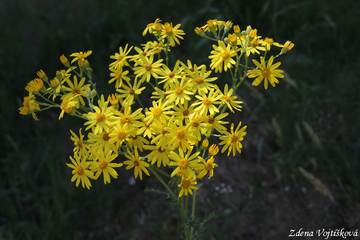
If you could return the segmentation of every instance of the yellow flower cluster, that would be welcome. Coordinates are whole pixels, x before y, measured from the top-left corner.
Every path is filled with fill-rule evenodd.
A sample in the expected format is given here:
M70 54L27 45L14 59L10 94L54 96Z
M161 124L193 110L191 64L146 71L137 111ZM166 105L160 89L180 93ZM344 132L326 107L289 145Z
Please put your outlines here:
M262 82L266 90L270 84L274 88L279 82L278 78L284 78L284 71L277 68L281 65L281 62L274 62L278 57L288 52L294 47L294 43L287 41L283 44L276 42L271 38L258 35L258 31L250 26L247 26L245 30L241 30L239 25L233 25L231 21L209 20L204 26L198 27L194 30L199 36L207 38L216 42L217 43L212 46L213 48L209 57L211 61L210 67L217 72L228 71L235 68L236 69L232 74L233 80L240 79L239 86L246 76L239 76L240 72L236 71L239 66L243 66L245 74L249 78L255 78L252 83L253 86L259 86ZM278 54L272 55L272 46L277 47ZM250 65L249 60L252 60L253 66ZM256 59L260 57L260 62Z
M56 108L60 111L59 120L66 114L84 119L84 126L76 133L71 130L71 139L74 144L73 154L67 166L72 169L72 182L85 188L90 188L93 181L102 177L105 184L118 177L118 169L122 167L133 172L135 177L141 180L146 176L152 175L158 178L163 174L175 179L179 183L177 193L179 197L190 195L199 188L198 182L206 177L213 177L219 152L234 156L242 151L242 142L246 134L246 126L239 122L235 124L229 114L241 111L243 103L238 96L237 90L246 77L255 78L252 84L256 86L263 82L266 89L269 82L273 87L284 74L282 70L277 69L280 63L274 63L275 59L292 48L293 43L278 44L271 39L258 37L256 29L248 27L243 31L229 21L209 20L207 24L195 30L199 35L216 41L210 54L210 68L204 64L196 64L189 60L169 63L169 55L173 47L179 44L185 34L180 24L173 24L156 19L153 23L148 23L142 35L152 34L155 39L139 46L123 45L112 57L109 65L110 77L108 83L114 85L114 92L106 97L98 93L92 78L92 70L88 58L93 51L78 52L70 55L71 61L64 55L60 56L60 61L64 67L56 72L50 80L42 70L37 73L37 77L28 83L25 89L29 92L19 110L22 115L32 114L36 118L35 113L50 108ZM216 84L218 77L211 72L231 72L231 84ZM281 47L281 53L266 60L266 54L271 50L271 46ZM252 59L255 67L248 65L249 59L262 54L259 61Z

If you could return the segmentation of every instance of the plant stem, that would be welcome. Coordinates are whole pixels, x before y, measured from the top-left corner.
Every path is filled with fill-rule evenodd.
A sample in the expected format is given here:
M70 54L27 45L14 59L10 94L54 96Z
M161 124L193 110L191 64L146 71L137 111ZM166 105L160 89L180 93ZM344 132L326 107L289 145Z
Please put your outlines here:
M151 173L155 174L154 175L163 186L168 192L172 198L177 199L177 197L175 193L173 192L169 186L163 179L156 171L157 170L154 170L152 166L148 169L150 169Z

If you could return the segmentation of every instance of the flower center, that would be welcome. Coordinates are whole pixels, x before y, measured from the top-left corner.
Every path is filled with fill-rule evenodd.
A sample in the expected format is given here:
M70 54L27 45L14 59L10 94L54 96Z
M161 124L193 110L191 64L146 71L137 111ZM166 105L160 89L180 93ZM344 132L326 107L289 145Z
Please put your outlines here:
M103 138L104 141L108 141L109 139L110 138L108 133L104 133L102 138Z
M137 159L134 160L134 165L135 167L139 167L140 165L140 161Z
M160 107L156 107L152 109L152 113L154 117L157 117L161 115L162 113L162 109Z
M105 114L101 113L98 113L100 114L97 114L96 119L97 124L98 123L104 121L106 118Z
M133 89L129 89L129 94L131 95L135 95L135 90Z
M224 61L225 60L229 58L230 56L230 52L229 51L225 51L222 53L222 57Z
M152 65L151 64L147 64L145 67L146 71L148 71L148 72L152 70Z
M82 176L84 173L84 169L80 166L78 166L77 169L76 174L80 176Z
M175 74L174 72L170 72L169 74L169 78L174 78Z
M181 95L183 92L183 87L177 87L175 91L175 92L177 95Z
M209 106L212 105L212 101L207 98L204 98L206 99L202 99L204 100L202 101L205 106Z
M213 124L215 121L216 120L212 117L209 117L208 119L208 123Z
M127 133L124 131L119 131L117 134L117 136L119 140L123 140L127 137Z
M184 159L181 159L179 162L179 164L180 168L185 169L188 167L188 160Z
M196 83L200 84L204 83L205 79L203 77L199 76L200 77L196 77L194 80Z
M270 69L266 68L262 69L262 74L265 79L269 79L269 78L271 74L271 73Z
M190 113L188 109L184 109L186 110L183 110L183 116L185 116L185 117L189 115L189 113Z
M232 136L231 137L231 143L233 144L237 142L238 142L239 138L238 136L234 135Z
M184 181L183 179L181 186L182 184L182 188L187 189L191 186L191 181L187 179L185 179Z
M176 135L178 139L183 140L181 139L185 139L186 135L185 131L183 130L179 130L181 131L178 131Z
M99 167L102 171L103 170L107 168L108 164L108 162L104 160L100 162Z

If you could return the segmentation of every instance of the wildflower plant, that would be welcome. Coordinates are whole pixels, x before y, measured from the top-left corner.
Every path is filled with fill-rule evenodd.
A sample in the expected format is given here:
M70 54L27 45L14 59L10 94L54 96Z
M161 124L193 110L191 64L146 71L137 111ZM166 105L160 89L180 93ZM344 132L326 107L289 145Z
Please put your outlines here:
M235 156L241 153L244 139L247 133L247 126L240 122L233 123L231 116L241 111L243 102L239 96L239 89L244 81L251 81L254 88L263 85L265 90L270 86L275 87L284 76L284 71L279 69L281 63L278 59L293 48L294 44L288 41L283 44L275 42L272 38L259 36L257 30L249 26L242 30L230 21L208 20L206 24L194 30L199 36L215 41L209 56L210 64L197 64L190 60L170 62L170 55L175 47L184 39L185 33L179 24L174 24L157 19L152 23L148 23L142 35L152 35L153 39L140 46L124 45L110 57L109 72L109 83L114 91L107 97L97 91L96 83L92 77L92 69L88 58L92 55L92 51L88 51L72 53L69 58L63 55L59 58L63 66L50 79L43 70L37 72L35 79L30 81L25 88L28 93L18 111L23 115L30 115L37 120L37 113L55 107L59 112L59 120L67 115L83 119L83 127L76 131L70 130L70 137L74 145L73 153L66 164L72 171L71 183L90 190L93 182L99 180L107 184L119 177L118 169L122 168L131 171L135 178L141 180L147 177L155 177L163 186L172 200L179 202L185 239L194 239L196 232L193 226L186 226L186 221L195 219L196 201L196 194L206 178L211 179L216 175L216 169L221 162L220 153ZM227 79L231 79L222 88L217 83ZM177 189L170 188L170 181L176 182ZM192 205L187 204L190 198ZM188 207L192 208L189 215Z

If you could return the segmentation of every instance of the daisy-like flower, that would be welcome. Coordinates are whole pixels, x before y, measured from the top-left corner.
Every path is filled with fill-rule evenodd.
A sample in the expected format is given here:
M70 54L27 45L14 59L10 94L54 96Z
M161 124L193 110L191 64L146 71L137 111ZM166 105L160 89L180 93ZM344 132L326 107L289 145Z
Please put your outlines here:
M171 103L169 102L162 102L161 98L160 100L152 102L152 108L151 106L147 112L146 110L146 114L145 121L159 121L163 122L169 119L170 118L169 115L170 115L174 112L172 110L171 112L172 105L168 103Z
M181 78L183 74L183 68L180 61L177 61L172 71L167 65L163 65L162 70L161 76L158 77L164 80L159 81L159 83L164 83L164 88L167 89L168 89L169 83L172 83L177 80Z
M228 123L227 121L224 121L222 120L230 114L226 113L227 112L216 115L211 115L207 116L206 121L206 126L208 130L209 135L213 129L217 130L218 132L222 132L226 130L225 124L229 124ZM206 135L208 135L207 133Z
M128 70L124 70L121 68L111 68L110 71L111 71L110 75L111 79L107 82L110 84L115 82L115 87L116 89L120 88L123 84L124 79L126 82L130 81L129 75L128 77L129 72Z
M227 155L229 156L231 152L234 157L237 152L241 153L242 147L242 141L247 132L246 131L247 127L246 125L241 127L241 121L236 128L234 131L234 124L232 123L231 125L230 132L226 131L222 132L222 136L219 137L220 141L221 139L220 145L224 145L221 152L223 153L227 150L228 150Z
M215 160L213 156L212 156L207 160L200 158L200 167L197 169L199 173L198 174L198 178L200 178L200 179L206 176L207 174L209 179L213 177L214 173L214 169L218 166L215 162Z
M192 176L188 176L186 177L182 177L181 180L180 184L178 186L180 189L179 193L179 197L191 195L194 193L192 192L198 190L197 184L196 177Z
M209 94L206 94L203 92L198 95L194 96L198 99L193 105L193 106L197 106L195 109L195 111L197 111L201 114L207 115L207 113L211 113L209 114L212 115L219 112L219 110L216 105L220 104L221 95L217 89L212 89L207 93Z
M118 176L118 174L115 169L120 167L124 164L120 163L115 163L112 161L117 158L118 154L116 152L112 151L105 151L107 152L101 151L97 151L92 154L95 156L96 160L92 165L92 169L95 173L95 179L99 178L102 173L103 176L104 184L110 183L111 181L111 177L116 179Z
M81 105L85 105L84 99L90 90L90 84L85 84L85 78L81 78L79 82L78 79L76 75L74 75L73 80L72 82L68 77L65 81L66 82L68 86L62 86L63 91L75 99L79 100L79 101Z
M199 160L198 155L199 157L200 152L196 152L192 155L192 148L191 148L186 152L180 148L179 147L178 152L178 153L174 152L174 151L170 153L169 157L172 161L168 164L171 166L175 168L171 174L172 178L174 176L195 176L195 170L199 168Z
M169 165L170 161L169 157L170 149L165 147L154 145L149 145L144 147L147 150L151 150L151 151L146 157L149 162L153 165L156 164L157 166L158 167L163 166L165 167Z
M115 114L114 121L115 125L117 123L123 124L121 125L127 124L131 125L133 127L138 127L142 125L141 123L144 117L144 115L142 112L143 109L141 108L137 109L136 111L132 112L131 106L123 106L125 107L121 110L123 111L117 111Z
M161 59L154 61L154 55L150 55L149 57L145 57L145 56L142 57L136 61L135 62L136 67L134 67L134 73L136 77L141 79L141 81L145 81L149 82L151 78L151 77L158 78L159 78L159 76L162 72L161 68L163 64L162 63L163 60Z
M148 24L147 25L142 34L143 34L144 37L147 33L154 34L158 34L160 33L162 29L162 25L161 20L162 19L158 18L153 22Z
M229 44L226 45L223 41L218 41L218 46L214 45L213 44L213 49L209 58L211 61L210 67L216 71L214 72L220 72L220 73L224 70L225 72L229 69L236 63L233 57L236 56L236 51L232 49L231 45Z
M23 104L19 109L19 114L23 115L27 115L32 114L33 119L38 120L37 115L36 117L36 112L40 110L40 107L35 98L31 93L30 95L23 98Z
M143 178L143 173L148 176L150 176L149 172L147 168L149 167L149 163L146 162L140 158L138 152L137 148L134 148L134 152L130 152L130 150L129 149L126 155L125 153L125 157L129 160L124 161L124 165L126 165L126 170L133 169L134 167L134 174L135 178L140 178L141 181Z
M78 62L79 66L83 65L84 61L85 62L87 57L89 57L92 53L92 52L91 50L83 52L82 51L73 53L70 56L74 58L72 59L71 63Z
M93 106L93 110L94 111L83 114L83 115L87 120L84 125L88 125L85 130L92 129L95 134L101 133L104 131L109 132L111 126L111 122L114 120L114 116L115 112L114 108L110 106L109 108L108 103L108 101L105 101L103 95L101 95L101 97L98 101L98 106Z
M211 73L211 71L207 71L205 66L195 71L189 71L188 74L189 78L191 79L192 87L194 90L200 93L205 92L203 93L207 93L210 88L214 88L215 86L215 84L211 83L217 80L217 77L210 77Z
M120 88L116 90L119 94L119 98L124 99L124 105L132 105L136 96L141 94L145 87L140 87L142 86L142 82L135 79L132 85L131 84L131 83L126 82L126 84L123 84Z
M188 125L184 126L182 122L182 121L170 127L169 144L171 146L174 148L180 148L183 150L190 149L198 140L194 134L193 132L194 130Z
M58 120L62 119L64 115L64 113L68 113L69 114L73 112L73 111L79 107L79 103L76 98L76 97L69 95L65 95L62 97L62 101L60 107L61 111Z
M166 96L167 101L174 103L175 105L182 104L183 104L191 99L191 95L193 95L193 93L191 90L191 86L189 82L186 78L182 77L181 81L174 81L174 83L170 83L169 86L169 90L165 93L167 93L167 98Z
M262 57L261 57L259 63L257 60L253 60L253 62L256 66L258 68L254 69L248 70L247 75L250 78L255 78L252 83L253 86L259 86L263 81L264 83L264 88L267 89L270 82L271 87L275 87L279 82L278 78L282 78L284 77L284 73L281 69L276 69L281 65L281 61L273 64L274 58L275 57L271 56L267 63L265 59L266 58Z
M84 141L84 135L82 134L82 130L80 127L79 134L78 136L74 131L70 130L71 136L72 137L70 137L74 144L74 148L73 151L81 156L85 156L87 152L86 145Z
M113 127L109 134L110 139L110 143L115 144L118 149L129 137L134 135L134 131L132 127L131 129L131 126L127 124L121 124L119 123L114 126Z
M131 51L133 47L131 46L130 48L128 44L126 44L124 48L120 47L119 48L119 52L115 53L115 54L110 56L110 58L114 60L109 66L109 69L120 69L124 66L127 66L128 64L128 59L130 59L130 56L128 56Z
M83 188L85 188L90 189L91 185L90 179L94 179L93 173L90 169L90 163L86 161L86 159L85 158L81 158L79 154L78 156L75 152L74 157L70 156L70 163L66 163L67 166L72 169L72 175L71 182L75 182L76 187L78 187L80 183Z
M227 84L226 84L224 88L224 92L221 98L221 102L227 106L230 110L232 112L234 112L234 109L238 111L241 111L242 107L242 105L241 105L243 102L239 100L236 99L238 99L236 95L233 94L234 90L233 88L229 88Z
M293 49L294 45L294 43L290 41L287 41L283 44L282 44L275 42L274 45L278 47L281 47L282 48L280 54L284 54Z
M165 39L166 38L170 46L175 46L177 43L179 46L180 42L179 39L183 39L183 35L185 35L185 33L181 28L180 30L181 24L178 24L174 26L170 23L167 22L163 24L161 34L161 38Z
M92 150L96 152L101 151L107 152L108 151L116 151L117 149L115 145L111 143L110 142L110 134L104 131L102 133L96 134L92 132L91 132L88 134L87 145L89 149L94 149Z
M39 92L44 88L44 84L42 79L38 78L34 78L36 79L32 80L26 85L25 90L29 92L30 93L35 93Z

